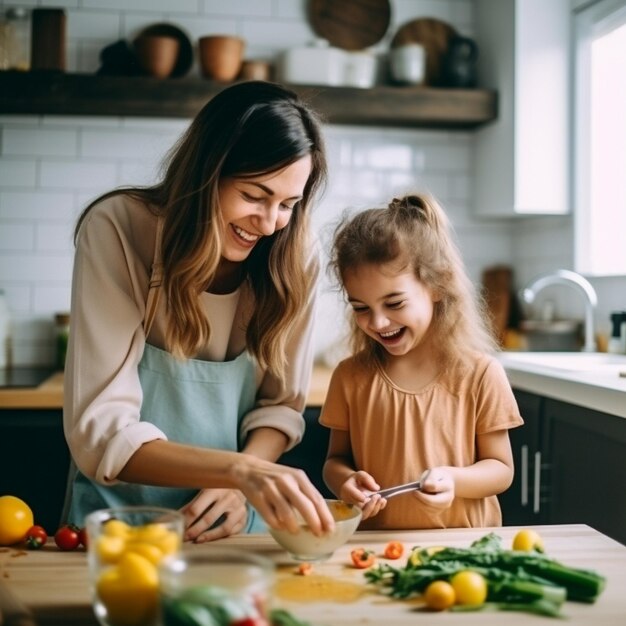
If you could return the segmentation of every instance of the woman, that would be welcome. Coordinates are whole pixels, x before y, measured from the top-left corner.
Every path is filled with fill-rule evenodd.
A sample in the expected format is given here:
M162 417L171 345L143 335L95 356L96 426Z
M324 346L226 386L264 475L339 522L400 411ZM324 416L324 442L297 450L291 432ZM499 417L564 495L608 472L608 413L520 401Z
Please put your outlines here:
M247 81L219 92L199 113L170 156L162 182L152 187L115 190L94 201L81 215L75 233L76 247L72 296L72 325L67 358L64 429L76 468L68 521L82 525L85 515L96 508L143 503L181 509L186 517L186 540L205 541L262 528L255 509L271 527L296 530L295 508L318 535L334 526L322 496L301 471L274 464L280 455L299 441L304 430L302 412L311 371L315 281L318 269L308 238L309 210L326 177L326 163L320 127L315 115L291 92L271 83Z

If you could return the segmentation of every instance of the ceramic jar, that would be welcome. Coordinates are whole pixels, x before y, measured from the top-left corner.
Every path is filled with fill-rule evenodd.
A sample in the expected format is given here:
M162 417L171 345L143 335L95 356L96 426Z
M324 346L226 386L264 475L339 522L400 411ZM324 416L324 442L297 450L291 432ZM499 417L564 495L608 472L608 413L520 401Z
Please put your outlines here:
M176 64L180 48L180 41L174 37L163 35L147 34L141 35L134 42L135 51L139 65L146 73L157 78L166 78L170 76Z
M239 75L242 65L245 46L244 40L238 37L229 35L211 35L202 37L198 41L200 63L203 76L210 79L225 82L232 81Z
M448 44L448 49L443 59L442 68L442 82L444 86L460 88L471 88L476 86L477 80L477 67L478 49L476 44L471 38L460 36L456 36L451 38Z
M424 83L426 74L426 52L423 46L417 43L412 43L392 48L389 54L389 62L391 75L395 82L403 84L419 85Z

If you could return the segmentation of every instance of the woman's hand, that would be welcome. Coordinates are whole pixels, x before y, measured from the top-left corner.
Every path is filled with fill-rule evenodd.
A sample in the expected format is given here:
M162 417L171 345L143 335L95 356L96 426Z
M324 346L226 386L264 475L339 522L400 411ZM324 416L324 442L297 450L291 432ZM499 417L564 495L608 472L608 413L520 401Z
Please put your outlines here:
M455 483L452 475L450 471L443 467L437 467L431 469L426 477L423 481L421 490L412 493L431 513L436 514L440 513L450 507L455 497Z
M323 497L311 482L304 471L286 466L273 463L242 453L240 462L233 465L231 471L233 480L270 527L278 529L286 529L295 534L300 526L295 512L299 513L315 535L319 536L334 529L334 520Z
M358 506L362 509L362 519L364 520L374 516L384 509L387 503L387 500L372 492L378 491L380 487L369 473L361 470L353 473L348 478L341 486L339 496L344 502Z
M246 501L244 496L239 490L229 489L203 489L187 504L180 509L185 519L185 541L193 541L197 543L202 543L229 536L240 532L245 526L247 519Z

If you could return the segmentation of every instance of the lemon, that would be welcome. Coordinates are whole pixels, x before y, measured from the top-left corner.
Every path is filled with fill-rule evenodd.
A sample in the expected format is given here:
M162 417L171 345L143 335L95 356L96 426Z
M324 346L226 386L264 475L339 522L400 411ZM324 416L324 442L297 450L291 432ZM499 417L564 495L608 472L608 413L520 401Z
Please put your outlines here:
M409 561L412 566L417 566L422 564L419 554L421 547L417 547L412 550L409 556ZM426 549L426 553L430 556L444 549L444 546L431 546Z
M158 565L165 556L178 550L180 546L180 538L178 533L159 523L153 523L140 526L131 526L119 520L110 520L103 527L102 534L94 544L99 563L104 567L97 579L96 588L99 601L106 607L107 621L112 626L141 626L154 623L158 610Z
M170 555L175 553L179 550L181 543L179 535L174 531L170 530L156 541L155 544L163 553L165 555Z
M155 619L158 603L158 574L156 566L146 558L136 553L127 552L123 555L118 564L103 571L98 579L96 587L99 598L106 608L108 622L116 626L140 626L150 623Z
M133 530L131 526L124 522L120 520L115 519L111 519L106 522L103 529L103 534L110 537L121 537L126 539L132 534Z
M158 523L152 523L140 526L134 528L133 540L140 542L156 543L168 534L170 532L165 525Z
M98 538L96 546L96 551L101 562L110 564L115 563L118 561L124 552L126 547L126 541L123 537L103 535Z
M464 570L453 575L450 581L456 596L456 603L462 605L479 605L484 603L487 597L488 588L486 580L480 573L470 570Z
M539 534L535 531L530 529L523 529L518 531L513 540L512 546L513 550L526 551L531 551L544 552L544 547L543 540Z
M424 593L424 599L427 607L433 610L441 611L449 608L456 603L456 594L454 589L450 583L442 580L436 580L429 584Z
M6 546L12 545L21 541L25 538L27 531L34 525L34 518L33 513L29 506L21 499L11 495L5 495L0 497L0 545Z
M148 559L152 563L157 566L164 556L163 551L156 545L145 542L137 542L133 541L126 544L126 553L136 553Z

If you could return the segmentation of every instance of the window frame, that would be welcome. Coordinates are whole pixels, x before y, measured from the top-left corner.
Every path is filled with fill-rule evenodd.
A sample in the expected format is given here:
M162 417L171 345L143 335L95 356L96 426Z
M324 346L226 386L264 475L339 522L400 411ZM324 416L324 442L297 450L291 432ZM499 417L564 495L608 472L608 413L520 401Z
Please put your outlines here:
M572 199L574 230L574 264L577 271L590 276L626 276L626 268L616 268L615 272L597 272L590 260L591 253L590 220L591 171L590 150L591 143L590 122L591 100L591 65L590 50L592 37L611 30L617 24L626 22L626 0L593 0L586 2L579 0L572 0L573 18L573 67L574 103L572 119L574 143L572 174L573 172Z

